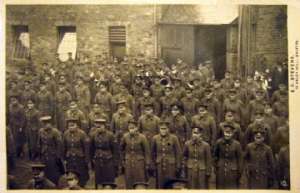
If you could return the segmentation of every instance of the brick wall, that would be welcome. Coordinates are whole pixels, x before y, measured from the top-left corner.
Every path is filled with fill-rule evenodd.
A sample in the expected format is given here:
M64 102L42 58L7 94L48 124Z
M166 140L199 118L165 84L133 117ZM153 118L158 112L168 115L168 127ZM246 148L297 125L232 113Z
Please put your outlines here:
M77 36L77 49L79 53L84 53L92 57L105 51L108 51L109 42L108 41L108 27L115 25L126 25L126 50L128 55L135 55L141 52L145 52L146 56L155 56L155 34L156 30L155 19L155 10L153 5L80 5L45 5L27 6L9 5L7 8L7 21L6 25L7 41L7 58L8 64L13 63L12 56L12 52L13 47L12 40L12 25L28 25L30 36L31 56L34 63L39 64L45 61L54 62L54 57L57 50L57 26L67 26L69 25L76 26Z
M255 66L253 67L259 69L272 68L276 64L277 60L282 60L287 57L287 28L285 25L281 30L277 26L278 16L281 12L286 14L287 12L286 6L279 6L273 5L275 6L253 6L254 10L253 11L254 20L256 24L256 27L254 37L255 41L253 41L253 48L252 61ZM266 59L265 63L260 62L264 56Z
M46 5L27 6L9 5L7 8L7 23L6 27L7 33L7 58L8 64L13 63L12 56L12 36L11 25L28 25L30 34L31 55L34 63L39 64L45 61L54 62L54 56L57 50L57 26L70 25L76 26L78 52L94 56L108 50L109 45L108 36L108 27L115 25L126 25L126 46L127 54L132 55L143 52L148 56L160 55L161 50L155 18L161 22L171 23L194 24L199 25L212 23L216 24L221 22L230 23L236 13L236 7L231 7L227 13L223 7L214 7L194 5L161 6L145 5L56 5L44 6ZM277 27L278 14L282 11L286 14L286 6L260 6L253 6L253 12L252 12L255 29L253 29L253 34L254 38L251 42L251 65L255 68L265 68L265 66L271 67L278 59L287 58L287 31L285 26L281 31ZM227 44L227 64L229 69L233 67L237 61L236 57L237 37L238 36L237 29L229 25ZM260 64L261 57L266 57L266 64ZM193 43L189 46L193 47Z

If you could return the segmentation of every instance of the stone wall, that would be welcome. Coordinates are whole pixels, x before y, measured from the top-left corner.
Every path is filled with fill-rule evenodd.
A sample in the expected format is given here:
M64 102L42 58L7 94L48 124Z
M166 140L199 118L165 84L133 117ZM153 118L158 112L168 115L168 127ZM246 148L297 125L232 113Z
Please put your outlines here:
M109 50L108 26L121 25L126 26L126 50L128 55L135 55L142 52L147 56L151 57L155 55L156 35L155 9L153 5L33 5L27 6L9 5L7 8L7 21L6 25L7 43L7 63L14 63L12 56L13 45L12 40L12 25L28 25L30 36L31 56L32 60L36 65L46 61L50 62L54 62L54 56L57 51L58 37L57 26L76 26L77 38L77 51L88 55L91 57Z
M58 37L57 26L76 26L78 52L86 54L92 57L109 49L108 30L108 26L121 25L126 26L126 50L128 55L135 55L143 51L146 56L160 56L162 51L163 43L158 36L158 23L190 24L191 28L199 25L222 24L228 24L227 37L227 66L229 70L233 69L237 62L238 22L233 25L229 25L237 15L237 7L229 7L226 13L224 7L219 7L196 5L165 5L161 6L147 5L33 5L7 5L7 16L6 31L7 37L6 41L7 51L7 64L16 63L12 56L13 45L12 42L12 25L28 25L30 36L31 56L34 63L39 64L46 61L50 62L54 62L54 56L57 51ZM275 64L277 60L281 60L287 57L287 30L285 25L278 29L278 21L280 17L280 13L284 15L287 11L285 6L271 5L253 5L251 8L252 32L250 60L251 69L261 69L270 68ZM185 46L190 49L185 49L188 53L183 55L188 58L188 62L193 63L194 59L194 43L185 42ZM267 58L265 62L261 62L263 58Z
M287 12L287 6L281 6L275 5L273 6L253 6L253 10L254 30L254 39L252 47L252 62L255 66L252 67L255 69L259 69L263 70L267 68L272 68L279 59L281 61L288 57L287 56L288 51L287 48L287 33L286 18L281 29L279 26L280 18L284 19L284 16ZM263 58L267 59L263 63Z

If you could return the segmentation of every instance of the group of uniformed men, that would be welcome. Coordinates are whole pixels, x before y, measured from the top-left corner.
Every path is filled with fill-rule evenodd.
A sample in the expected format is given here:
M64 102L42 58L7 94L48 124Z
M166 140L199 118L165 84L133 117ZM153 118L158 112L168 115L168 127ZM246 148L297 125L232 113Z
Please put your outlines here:
M77 189L84 188L89 179L91 170L95 171L95 188L106 188L110 183L112 188L117 176L121 174L125 175L126 188L146 187L150 177L156 178L156 188L168 188L168 182L184 182L187 189L208 189L210 185L210 176L214 173L216 177L216 189L233 189L240 188L241 177L245 176L248 189L289 188L289 140L287 80L283 78L272 85L264 89L261 77L249 76L244 80L234 76L229 72L225 72L225 79L215 80L211 61L206 61L195 68L178 59L176 64L166 65L163 59L152 58L148 60L142 55L130 58L126 55L120 63L117 59L110 60L105 53L93 59L85 56L74 61L70 52L68 61L62 62L57 54L55 64L44 63L41 68L30 66L21 73L11 73L7 75L7 143L8 173L14 169L14 160L24 157L27 145L30 160L40 162L33 166L34 179L27 188L48 188Z

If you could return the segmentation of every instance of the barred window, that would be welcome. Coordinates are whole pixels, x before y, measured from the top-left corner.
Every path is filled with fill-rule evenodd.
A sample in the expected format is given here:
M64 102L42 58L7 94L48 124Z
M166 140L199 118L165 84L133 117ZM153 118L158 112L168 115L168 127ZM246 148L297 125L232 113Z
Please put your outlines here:
M125 43L126 41L126 31L125 26L113 26L109 27L109 41L112 43Z
M123 59L126 53L126 31L125 26L113 26L109 27L109 38L110 50L110 54L111 56L116 58L120 61Z
M13 30L13 40L14 44L13 49L13 57L18 59L29 58L30 56L30 40L28 26L22 25L15 25L17 26L12 26Z
M57 26L58 34L58 45L57 52L59 55L60 60L65 61L68 59L68 53L71 52L72 54L72 58L75 59L77 46L77 40L76 27L74 26L59 26L58 28Z

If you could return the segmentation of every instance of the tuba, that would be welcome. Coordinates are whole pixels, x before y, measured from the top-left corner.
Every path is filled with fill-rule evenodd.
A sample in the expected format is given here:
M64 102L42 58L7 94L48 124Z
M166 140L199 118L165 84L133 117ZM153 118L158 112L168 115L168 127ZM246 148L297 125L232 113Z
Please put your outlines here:
M171 81L169 76L164 76L164 77L160 79L160 84L164 86L169 85L170 85Z

